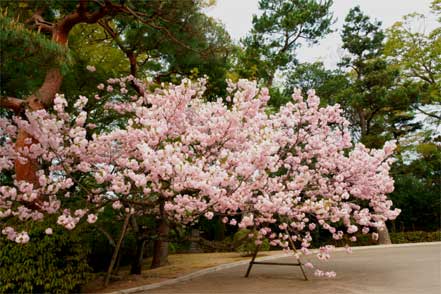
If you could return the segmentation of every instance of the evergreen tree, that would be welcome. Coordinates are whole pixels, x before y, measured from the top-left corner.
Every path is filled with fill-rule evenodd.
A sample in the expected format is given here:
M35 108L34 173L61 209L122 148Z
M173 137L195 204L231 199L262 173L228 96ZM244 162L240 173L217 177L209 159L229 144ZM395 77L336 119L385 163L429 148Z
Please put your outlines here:
M229 37L220 25L203 14L200 9L207 4L203 1L152 0L138 1L114 1L110 0L96 1L85 0L69 1L47 0L43 1L1 1L0 6L2 10L0 40L2 44L1 98L0 106L20 114L26 109L32 111L49 108L52 104L56 93L62 90L70 95L75 96L80 93L84 95L91 91L99 78L104 76L132 74L142 77L154 74L157 82L170 81L192 73L197 76L213 72L212 94L216 95L223 83L225 61L228 50ZM15 166L16 179L39 185L37 174L39 167L38 159L29 159L25 162L17 160ZM168 243L158 240L152 266L161 266L167 262ZM16 148L24 148L37 139L20 129L16 144ZM101 75L93 75L85 70L90 61L98 67ZM94 107L95 118L99 119L99 110L103 103L98 102L88 107ZM140 95L143 91L133 83L132 85ZM159 220L158 227L168 230ZM103 66L101 60L105 60L109 63ZM97 68L89 67L93 72Z
M263 14L253 16L253 26L249 35L242 41L243 49L239 56L238 69L239 76L249 78L262 79L267 86L272 86L275 75L278 70L283 70L297 63L296 54L296 49L300 47L302 42L309 44L315 44L320 39L332 31L330 27L333 21L331 10L332 0L321 1L311 0L261 0L259 3L259 8Z

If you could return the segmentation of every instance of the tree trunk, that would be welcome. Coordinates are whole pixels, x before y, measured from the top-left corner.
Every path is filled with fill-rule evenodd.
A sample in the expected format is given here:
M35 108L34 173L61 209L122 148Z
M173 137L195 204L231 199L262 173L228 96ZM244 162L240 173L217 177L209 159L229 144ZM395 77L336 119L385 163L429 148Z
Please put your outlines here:
M270 73L268 78L267 85L265 85L269 88L271 88L273 84L275 73L276 72L271 72L273 73Z
M108 269L104 282L104 286L107 287L108 283L109 283L112 272L118 256L121 245L126 233L129 220L131 214L127 214L124 221L121 233L113 253Z
M130 274L140 275L142 273L143 257L145 241L143 238L137 238L136 246L136 250L135 255L132 261L131 267Z
M63 76L59 67L55 67L47 70L43 84L34 93L23 100L15 98L8 97L2 101L1 105L6 104L11 109L17 112L26 108L30 111L35 111L41 109L46 109L52 105L55 95L60 89L63 80ZM68 43L68 36L70 31L76 24L84 22L89 23L95 23L101 18L108 14L113 5L109 2L96 11L90 14L87 10L87 0L78 0L77 10L61 18L58 22L51 25L44 25L36 23L37 27L51 33L52 40L59 45L67 47ZM25 156L26 162L15 160L15 167L16 179L33 183L35 188L39 185L36 173L39 167L38 160L29 158ZM39 139L31 137L24 129L19 129L16 147L17 152L30 145L28 141L35 142ZM42 11L36 11L32 19L42 19L41 15Z
M157 233L158 239L154 241L154 247L153 258L151 268L157 268L168 264L168 238L170 227L168 222L163 215L159 221Z
M56 94L60 89L63 78L59 68L52 68L47 71L44 82L38 90L33 94L26 98L26 103L30 111L34 111L46 108L51 105ZM25 181L33 184L35 188L39 186L38 178L36 174L39 168L38 160L23 156L27 160L24 162L17 159L15 161L15 167L16 179L20 181ZM34 138L23 129L19 129L15 147L18 152L24 148L36 143L38 138ZM53 31L53 40L57 43L64 46L67 44L67 36L68 32L57 30Z
M15 164L16 180L19 181L25 181L33 184L34 188L38 188L39 184L38 178L36 173L38 169L38 160L30 158L24 155L21 156L27 159L26 161L22 161L18 159L15 160ZM15 146L16 151L19 152L25 148L30 148L30 145L37 143L35 139L28 134L25 130L19 128L16 141ZM31 139L29 143L28 139Z
M136 241L136 246L135 255L132 260L130 274L134 274L138 275L142 273L142 267L144 251L145 241L146 240L143 231L138 224L135 216L133 214L131 218L131 223L133 231L135 235Z
M361 135L362 139L366 134L367 136L368 131L367 131L368 129L365 112L364 109L360 109L357 111L359 116L361 131Z
M380 245L388 245L392 244L389 233L388 229L386 225L384 225L384 227L378 230L379 237L378 242Z
M198 242L200 241L200 230L197 228L192 228L191 233L191 242L189 250L190 253L198 253L202 252L202 251Z

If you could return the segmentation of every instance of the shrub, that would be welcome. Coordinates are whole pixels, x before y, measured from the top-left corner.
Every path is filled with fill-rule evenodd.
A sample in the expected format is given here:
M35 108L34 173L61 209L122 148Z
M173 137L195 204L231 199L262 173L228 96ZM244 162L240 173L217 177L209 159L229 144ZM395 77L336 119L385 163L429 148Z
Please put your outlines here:
M33 223L32 228L29 232L33 242L29 242L25 244L20 244L2 239L0 239L0 293L58 293L79 292L80 286L86 282L90 276L90 268L87 263L87 258L88 250L83 245L76 232L67 232L62 228L54 229L52 235L46 235L44 231L47 226Z
M390 233L391 240L393 244L407 243L426 242L430 242L441 241L441 233L440 231L432 232L416 231L412 231L414 232L406 232Z

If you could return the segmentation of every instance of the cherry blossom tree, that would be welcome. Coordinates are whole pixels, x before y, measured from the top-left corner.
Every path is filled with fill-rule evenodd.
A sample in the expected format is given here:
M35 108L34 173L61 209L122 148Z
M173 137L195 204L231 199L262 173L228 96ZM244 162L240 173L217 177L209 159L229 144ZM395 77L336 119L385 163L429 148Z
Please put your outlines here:
M31 242L26 229L30 222L40 220L49 215L56 215L58 224L71 231L81 222L93 224L104 209L114 209L127 216L156 216L158 240L155 244L155 256L152 266L159 266L166 262L170 222L185 225L193 222L203 215L208 219L219 214L225 223L252 230L251 236L258 245L263 238L269 238L272 245L288 249L295 243L301 248L296 254L310 254L311 232L319 227L330 232L336 241L348 235L355 242L358 230L377 239L377 228L381 228L386 220L395 218L399 213L387 196L393 189L393 180L388 174L394 148L394 142L388 142L382 150L369 150L361 144L353 145L348 128L348 123L342 116L339 106L320 107L318 98L311 89L305 101L299 91L294 92L292 102L284 106L276 113L267 113L268 90L258 88L255 82L241 80L237 83L229 82L228 97L212 102L204 102L205 81L183 80L180 85L163 85L153 91L132 76L110 80L97 86L97 94L93 97L80 96L73 106L69 105L63 95L57 94L52 111L42 109L26 112L25 116L0 120L1 136L0 170L13 170L15 160L25 163L30 160L38 163L37 184L18 180L0 187L0 216L3 220L2 236L18 243ZM97 109L86 107L93 101L100 101L100 116L116 115L119 121L105 125L94 124L90 118L97 114ZM14 148L18 129L23 130L30 136L25 148ZM321 247L317 257L322 260L328 259L332 246ZM316 275L332 277L336 273L317 270ZM133 92L126 85L134 83L143 91Z

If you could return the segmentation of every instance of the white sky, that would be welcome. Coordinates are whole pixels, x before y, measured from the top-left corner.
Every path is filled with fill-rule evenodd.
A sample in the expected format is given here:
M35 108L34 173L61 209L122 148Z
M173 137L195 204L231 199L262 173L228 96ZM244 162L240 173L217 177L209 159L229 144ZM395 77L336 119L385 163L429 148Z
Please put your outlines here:
M334 0L333 9L333 13L337 20L333 27L336 31L320 41L319 44L312 47L303 46L298 51L298 56L301 62L306 62L323 61L327 67L334 67L342 55L340 36L339 30L342 28L345 18L350 8L359 5L362 11L373 19L381 20L384 28L390 27L395 22L401 19L402 16L414 12L418 12L429 16L431 0ZM232 37L236 41L245 36L251 27L252 15L258 13L258 0L217 0L216 6L207 9L205 13L218 19L225 24L225 27ZM427 29L431 29L437 24L433 15L427 25Z

